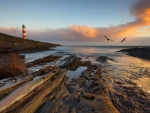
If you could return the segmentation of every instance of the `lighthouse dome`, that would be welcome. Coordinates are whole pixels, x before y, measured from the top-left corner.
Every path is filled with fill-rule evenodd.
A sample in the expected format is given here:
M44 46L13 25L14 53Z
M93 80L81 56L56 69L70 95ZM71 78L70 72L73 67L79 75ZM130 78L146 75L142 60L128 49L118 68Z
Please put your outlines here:
M25 28L25 25L22 25L22 28Z

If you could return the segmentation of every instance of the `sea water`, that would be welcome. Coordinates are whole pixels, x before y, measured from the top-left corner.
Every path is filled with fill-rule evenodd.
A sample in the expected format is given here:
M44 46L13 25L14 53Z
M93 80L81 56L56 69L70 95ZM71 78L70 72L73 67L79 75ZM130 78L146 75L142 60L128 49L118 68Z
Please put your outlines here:
M100 65L107 69L111 74L112 75L116 75L120 76L125 75L136 75L140 74L145 71L148 71L150 74L150 61L148 61L138 58L126 55L126 53L118 52L116 51L118 51L125 48L133 48L133 46L59 46L55 48L55 50L46 51L42 52L38 52L34 53L25 54L25 61L28 62L44 57L50 55L50 54L55 55L61 55L66 56L64 55L74 54L81 58L83 59L81 60L89 60L94 64ZM99 57L100 56L106 56L113 59L114 61L107 60L107 62L100 62L96 61L97 57Z

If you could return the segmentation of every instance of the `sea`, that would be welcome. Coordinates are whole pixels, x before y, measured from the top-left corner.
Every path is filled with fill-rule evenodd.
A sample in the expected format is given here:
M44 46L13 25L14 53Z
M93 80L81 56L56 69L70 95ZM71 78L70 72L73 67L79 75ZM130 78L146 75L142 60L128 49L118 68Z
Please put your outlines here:
M59 46L55 48L54 49L54 50L39 52L24 54L25 56L25 62L27 63L33 61L37 59L42 58L49 55L60 55L64 56L73 54L78 56L78 57L82 58L83 61L88 60L86 61L91 61L92 64L95 64L101 66L106 69L108 70L109 74L117 76L130 76L134 75L137 76L141 74L146 71L150 73L150 61L145 60L127 55L125 54L127 53L117 52L122 49L129 48L138 47L138 46ZM82 71L86 69L85 67L79 67L76 71L72 72L73 71L68 71L68 75L71 74L72 74L72 78L79 75L81 72ZM106 56L114 60L115 61L107 60L107 62L99 62L95 59L100 56Z

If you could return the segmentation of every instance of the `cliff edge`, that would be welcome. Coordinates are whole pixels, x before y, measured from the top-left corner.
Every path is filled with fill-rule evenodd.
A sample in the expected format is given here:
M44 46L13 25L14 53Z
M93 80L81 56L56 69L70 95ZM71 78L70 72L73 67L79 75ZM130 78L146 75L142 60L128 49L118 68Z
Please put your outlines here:
M0 53L6 52L6 53L11 51L20 52L34 52L38 51L49 50L49 49L57 46L61 46L59 44L55 44L43 42L36 41L27 39L20 38L18 37L12 36L2 33L0 33Z

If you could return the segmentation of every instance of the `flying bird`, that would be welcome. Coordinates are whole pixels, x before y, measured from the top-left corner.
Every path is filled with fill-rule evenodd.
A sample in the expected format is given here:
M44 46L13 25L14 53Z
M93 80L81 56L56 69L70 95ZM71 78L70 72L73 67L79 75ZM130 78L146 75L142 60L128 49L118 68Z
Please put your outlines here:
M108 38L108 37L104 36L107 40L108 41L114 41Z
M125 41L126 36L121 42L121 44L124 40Z

